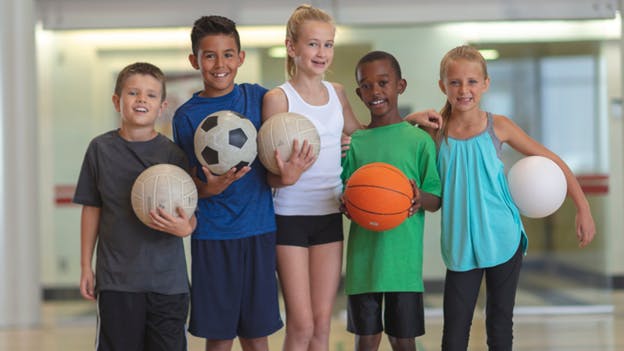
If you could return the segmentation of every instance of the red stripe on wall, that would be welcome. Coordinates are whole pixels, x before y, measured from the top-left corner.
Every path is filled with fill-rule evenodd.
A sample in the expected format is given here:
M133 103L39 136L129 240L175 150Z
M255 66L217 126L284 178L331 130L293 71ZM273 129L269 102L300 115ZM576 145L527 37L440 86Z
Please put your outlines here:
M609 190L609 174L587 174L576 176L584 193L588 195L603 195L608 194Z
M54 190L55 198L55 203L57 207L62 206L75 206L72 202L75 190L75 185L56 185Z

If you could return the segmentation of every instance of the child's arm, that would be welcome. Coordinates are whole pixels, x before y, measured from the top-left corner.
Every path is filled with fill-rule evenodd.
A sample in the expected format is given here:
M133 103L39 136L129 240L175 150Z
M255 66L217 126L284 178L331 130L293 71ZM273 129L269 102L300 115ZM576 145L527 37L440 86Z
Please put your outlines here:
M299 143L296 139L293 144L293 148L289 159L284 163L279 156L278 150L275 154L277 166L280 170L280 176L267 171L267 182L271 187L276 188L294 184L300 178L301 174L311 166L316 159L312 151L312 147L306 140L300 148ZM274 88L265 94L263 98L262 115L263 122L267 120L275 114L288 111L288 102L286 97L282 90L278 88Z
M410 182L414 191L414 197L412 201L412 206L409 211L408 215L410 216L417 212L421 208L425 210L430 212L434 212L438 210L441 206L441 198L437 196L423 191L416 187L415 181L410 179Z
M420 198L420 207L427 211L432 212L434 212L438 210L441 206L441 201L440 197L434 195L426 192L421 191Z
M442 127L443 121L442 116L436 111L432 109L411 113L403 119L414 125L418 124L417 125L421 128L429 133L433 137L435 136L435 132Z
M341 84L336 83L332 83L343 108L343 116L344 120L343 133L347 135L351 135L355 130L364 128L354 114L347 97L344 88Z
M217 195L223 192L231 184L235 181L241 178L251 170L251 167L245 166L238 170L237 171L234 167L227 172L221 175L213 175L207 167L202 166L202 170L206 178L206 182L203 181L195 176L197 170L192 168L191 172L192 178L197 188L199 198L204 198Z
M185 237L191 234L195 229L197 223L195 215L192 215L189 219L182 208L178 207L176 210L178 217L170 214L160 208L150 211L150 215L152 222L148 227L180 237Z
M93 255L96 242L101 210L99 207L87 206L83 206L81 216L81 259L80 257L81 265L80 292L84 299L90 300L96 300L94 289L95 285L95 277L92 265Z
M588 202L577 179L564 161L554 153L528 135L510 119L504 116L498 115L494 115L494 129L497 136L501 142L506 142L517 151L527 156L536 155L547 157L555 162L562 170L565 176L567 183L567 193L572 199L577 209L576 218L576 234L579 241L579 246L584 247L592 241L595 235L595 225Z

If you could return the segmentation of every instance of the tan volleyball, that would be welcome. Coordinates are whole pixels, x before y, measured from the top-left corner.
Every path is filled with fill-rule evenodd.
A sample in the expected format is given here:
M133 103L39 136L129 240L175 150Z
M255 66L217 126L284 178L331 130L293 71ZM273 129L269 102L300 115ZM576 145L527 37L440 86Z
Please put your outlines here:
M131 191L131 199L132 207L136 215L143 223L147 224L151 222L149 212L154 209L160 208L173 215L177 216L176 208L181 207L189 218L196 209L198 196L196 187L190 175L184 170L176 165L168 164L157 164L146 169L136 178Z
M313 123L306 117L300 114L289 112L282 112L272 116L263 123L258 133L258 156L263 165L271 172L278 175L280 172L275 159L275 150L278 149L281 161L287 161L291 155L293 142L296 138L299 142L300 147L306 139L311 146L315 156L318 156L320 149L320 137L317 129Z

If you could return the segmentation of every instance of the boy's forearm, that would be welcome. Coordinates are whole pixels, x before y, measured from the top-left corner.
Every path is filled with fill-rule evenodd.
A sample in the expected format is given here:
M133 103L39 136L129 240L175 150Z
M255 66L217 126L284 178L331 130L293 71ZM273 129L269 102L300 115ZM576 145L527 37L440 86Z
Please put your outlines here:
M421 208L425 210L430 212L434 212L438 210L441 206L441 201L440 197L424 192L421 191L420 198L421 204Z
M80 259L81 269L91 269L94 250L97 238L97 229L99 224L100 212L99 208L88 206L83 206L81 218L81 255Z

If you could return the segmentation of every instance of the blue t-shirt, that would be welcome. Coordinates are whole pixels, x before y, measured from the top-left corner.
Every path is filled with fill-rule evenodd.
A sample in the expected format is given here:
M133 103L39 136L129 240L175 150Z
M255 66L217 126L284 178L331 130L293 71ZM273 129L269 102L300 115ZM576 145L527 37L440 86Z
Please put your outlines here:
M477 268L487 268L506 262L516 253L520 243L526 251L527 239L518 209L512 199L504 172L504 165L498 156L496 145L500 145L493 131L493 117L488 113L488 123L486 129L476 136L466 139L456 139L449 137L440 142L437 165L442 183L442 220L441 247L443 259L448 269L454 271L466 271Z
M266 180L266 170L256 157L251 166L251 171L241 178L233 183L224 191L220 194L206 198L200 198L198 202L198 210L196 214L198 221L197 227L193 235L194 239L214 240L235 239L273 232L276 230L274 211L270 187ZM262 99L267 90L258 84L241 84L234 86L233 91L226 95L214 98L205 98L196 93L185 103L176 110L173 119L173 131L174 141L181 147L188 157L191 167L196 167L199 178L205 181L205 177L194 151L194 134L201 121L210 114L222 110L229 110L237 112L249 119L258 130L260 128Z

